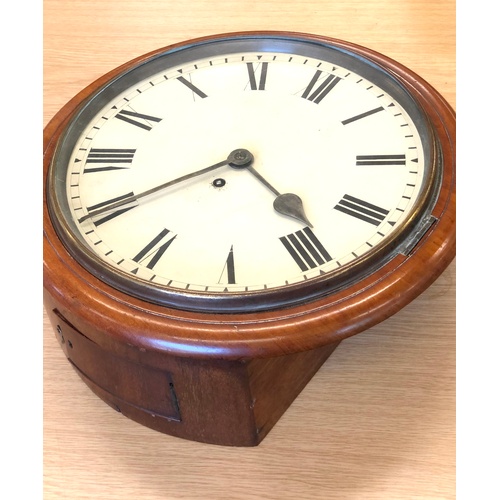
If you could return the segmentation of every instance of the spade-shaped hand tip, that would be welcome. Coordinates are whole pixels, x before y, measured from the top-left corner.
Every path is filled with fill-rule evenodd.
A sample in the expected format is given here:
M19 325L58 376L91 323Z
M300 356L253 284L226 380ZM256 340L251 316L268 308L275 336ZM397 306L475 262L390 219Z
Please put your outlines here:
M313 226L307 218L304 210L303 203L301 199L298 195L291 193L286 193L284 194L280 194L274 201L273 205L275 210L280 214L292 217L304 223L312 228Z

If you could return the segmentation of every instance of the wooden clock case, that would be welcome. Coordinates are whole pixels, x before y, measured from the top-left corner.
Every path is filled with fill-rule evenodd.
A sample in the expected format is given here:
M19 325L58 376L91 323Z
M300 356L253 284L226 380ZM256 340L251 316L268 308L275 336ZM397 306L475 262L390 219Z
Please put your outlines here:
M46 182L51 161L60 136L80 105L102 85L123 71L165 50L159 50L133 60L102 77L81 92L62 108L44 129L44 264L44 304L57 338L67 358L85 383L109 405L126 416L157 431L191 440L221 445L252 446L259 444L316 372L343 339L367 329L394 314L423 292L444 270L455 256L455 113L442 97L419 76L384 56L365 48L342 41L307 35L312 40L329 43L354 51L381 65L403 82L428 116L440 145L440 155L444 166L441 187L432 214L435 221L406 254L398 254L375 272L344 289L298 306L256 313L220 314L183 311L145 302L125 294L107 285L84 269L70 254L57 235L48 212Z

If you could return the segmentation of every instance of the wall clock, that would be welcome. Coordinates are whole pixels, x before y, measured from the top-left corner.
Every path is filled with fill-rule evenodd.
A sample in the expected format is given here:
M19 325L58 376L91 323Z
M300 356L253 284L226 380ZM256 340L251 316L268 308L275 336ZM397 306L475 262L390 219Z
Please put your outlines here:
M455 113L426 81L388 57L347 42L314 35L283 32L245 32L200 38L154 51L119 67L90 85L62 108L44 129L44 304L60 344L73 367L94 392L116 410L146 426L181 438L222 445L257 446L341 341L388 318L418 296L440 275L455 256Z

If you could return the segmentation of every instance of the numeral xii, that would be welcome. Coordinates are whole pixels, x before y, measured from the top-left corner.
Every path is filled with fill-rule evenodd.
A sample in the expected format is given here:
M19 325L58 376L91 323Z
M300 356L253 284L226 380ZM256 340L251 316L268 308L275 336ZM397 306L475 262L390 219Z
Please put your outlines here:
M253 63L247 63L247 68L251 90L265 90L266 81L267 77L268 66L268 62L264 62L259 64L255 68ZM260 70L260 78L258 73Z

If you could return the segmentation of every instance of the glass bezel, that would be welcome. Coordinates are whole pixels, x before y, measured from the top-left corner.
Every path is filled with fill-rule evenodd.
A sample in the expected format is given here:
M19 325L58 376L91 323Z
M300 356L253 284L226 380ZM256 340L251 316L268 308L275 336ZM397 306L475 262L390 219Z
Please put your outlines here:
M47 198L50 216L59 237L72 256L89 272L107 284L127 294L152 303L190 311L232 313L243 313L291 307L342 290L383 266L397 255L406 253L425 227L433 221L430 215L439 191L442 176L439 149L434 132L425 112L402 81L397 76L369 58L335 44L299 36L261 35L232 35L225 37L190 43L161 51L116 76L94 92L84 101L70 121L57 146L49 172ZM378 246L339 269L302 282L269 289L245 292L225 292L221 293L174 289L146 281L124 272L103 261L92 251L81 237L71 214L66 193L66 180L67 166L76 141L98 109L136 83L151 75L203 58L246 52L272 52L288 53L319 59L352 70L390 94L406 111L413 121L421 138L424 152L425 170L422 190L411 214L399 228Z

